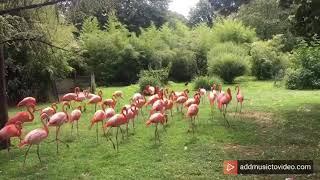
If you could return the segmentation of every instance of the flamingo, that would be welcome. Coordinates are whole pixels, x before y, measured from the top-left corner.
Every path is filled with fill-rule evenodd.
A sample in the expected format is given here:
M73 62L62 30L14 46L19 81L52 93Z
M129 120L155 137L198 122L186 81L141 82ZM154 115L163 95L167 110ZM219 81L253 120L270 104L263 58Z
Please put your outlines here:
M127 109L126 110L124 114L126 115L126 124L127 138L128 136L128 130L129 132L128 126L131 119L133 122L133 129L134 127L134 119L136 115L136 109L134 108L137 108L133 105L134 106L130 105L125 105L123 108Z
M184 93L184 95L179 96L176 101L176 103L181 105L181 111L182 113L182 108L184 103L188 100L188 97L186 93ZM179 109L178 105L177 108L178 109Z
M97 143L98 141L98 124L100 121L103 125L103 122L106 118L106 114L104 110L100 110L96 111L92 119L91 120L90 130L96 123L97 125L96 124L96 129Z
M53 103L51 106L41 110L40 116L41 115L44 113L48 115L50 117L55 114L57 109L58 109L58 107L56 103Z
M144 90L143 93L146 95L154 95L156 92L156 88L152 86L148 85L147 85Z
M18 103L17 107L26 106L26 107L31 106L36 106L36 99L33 97L27 97L25 98Z
M147 105L145 106L151 105L155 102L160 99L160 96L157 94L153 95L148 98L148 100L145 105Z
M170 99L165 99L164 103L165 101L165 108L166 112L168 110L170 110L171 117L173 117L172 111L173 105L173 104L172 93L169 98Z
M185 107L187 108L193 104L195 104L199 105L200 103L200 95L198 91L194 96L193 98L189 98L184 104Z
M16 124L10 124L3 127L0 131L0 141L4 141L6 140L8 146L8 153L10 150L10 138L14 137L18 137L20 140L21 142L21 137L22 125L20 121L18 121L14 123Z
M41 121L43 125L43 128L39 128L31 131L26 135L24 139L19 145L20 148L24 147L25 145L29 145L29 146L25 154L24 162L24 166L29 151L32 146L33 145L37 145L37 154L40 162L41 164L41 160L39 152L39 148L40 148L39 144L47 138L49 133L48 127L46 124L44 118L49 119L49 116L46 114L42 114L41 117Z
M227 91L227 93L223 95L219 100L218 98L218 109L219 107L220 111L223 111L223 114L224 118L226 121L229 127L230 127L230 125L227 119L226 120L227 107L230 102L231 102L232 98L232 96L230 88L228 88Z
M86 104L84 101L86 101L87 97L89 92L87 90L83 90L83 92L80 92L80 88L78 87L77 86L76 90L78 97L77 95L76 101L78 102L83 104L82 105L84 113L86 110ZM85 103L83 103L81 102L83 102Z
M69 147L67 144L58 138L60 129L63 124L67 122L68 122L69 118L66 107L70 109L70 104L67 102L63 102L63 104L62 108L63 112L58 112L49 118L49 120L47 124L47 126L55 126L56 128L56 136L55 138L57 150L57 154L58 154L59 148L58 142L60 142L66 144L67 147Z
M206 89L203 88L199 88L198 92L199 92L202 102L204 103L206 101L203 101L203 97L205 97L207 93Z
M111 95L117 99L119 98L123 99L123 92L119 90L117 91L116 91Z
M142 109L145 104L146 104L146 99L144 95L142 99L138 99L134 101L136 102L132 103L139 109L141 109L141 113L143 116L143 112Z
M93 95L89 100L88 104L95 104L95 111L96 113L96 108L98 103L102 102L102 92L101 89L98 93L98 95Z
M152 124L155 124L155 144L156 142L157 137L159 142L160 142L160 139L158 131L158 124L161 123L163 125L167 120L167 115L165 115L162 113L157 112L157 113L152 114L149 118L146 123L147 128L148 127Z
M71 131L71 135L72 135L73 127L75 121L77 125L77 136L78 134L78 123L81 117L82 113L82 106L78 106L75 110L72 111L69 117L69 122L72 123Z
M199 108L197 104L193 104L188 107L187 116L188 117L190 118L190 121L193 134L194 134L195 122L195 118L198 114L199 110Z
M115 147L114 143L110 137L109 138L110 141L112 142L114 149L119 149L118 144L118 130L120 129L122 131L120 126L127 123L127 117L128 111L126 107L123 107L121 111L121 114L116 114L107 121L103 126L104 130L110 127L108 131L112 128L113 127L117 127L116 138L116 142L117 148L115 148ZM108 134L108 132L107 133L104 134Z
M143 95L139 93L135 93L132 98L132 101L136 101L142 99L144 99L144 96Z
M10 118L6 124L6 125L13 124L18 123L16 122L21 122L21 124L25 123L26 122L32 122L34 120L34 116L35 108L34 106L28 106L27 109L27 111L21 112L16 113L13 117Z
M78 97L78 94L80 90L77 86L74 91L76 92L72 93L68 93L66 94L62 97L62 101L66 101L70 102L70 105L72 101L76 101Z
M117 101L113 96L112 99L107 99L103 101L103 104L114 109L117 103Z
M240 92L240 87L238 86L236 86L237 93L236 97L237 101L236 113L237 111L239 102L240 104L240 111L239 112L241 113L243 101L244 101L244 97L241 91Z
M158 100L152 105L152 109L150 111L150 115L154 113L154 112L161 111L159 112L164 113L165 109L165 103L162 99L162 98Z

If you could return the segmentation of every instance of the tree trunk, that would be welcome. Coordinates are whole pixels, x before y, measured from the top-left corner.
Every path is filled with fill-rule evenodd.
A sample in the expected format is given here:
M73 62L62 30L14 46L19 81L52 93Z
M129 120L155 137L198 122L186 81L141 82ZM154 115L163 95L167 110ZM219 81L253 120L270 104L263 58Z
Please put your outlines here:
M4 54L3 45L0 45L0 103L0 129L2 129L5 125L8 120L8 114L7 97L6 88L5 71ZM0 142L0 149L6 149L8 144L7 141L4 141Z

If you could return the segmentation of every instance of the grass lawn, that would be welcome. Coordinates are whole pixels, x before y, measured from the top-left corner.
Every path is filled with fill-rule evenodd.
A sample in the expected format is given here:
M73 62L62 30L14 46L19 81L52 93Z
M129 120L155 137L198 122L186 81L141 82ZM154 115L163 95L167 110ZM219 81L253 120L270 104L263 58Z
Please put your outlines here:
M236 159L281 159L294 160L299 159L316 160L319 164L320 156L320 91L290 91L283 88L275 88L272 82L241 81L241 87L246 99L242 115L234 117L232 113L235 109L236 102L234 98L230 107L228 117L231 127L228 129L222 116L216 109L212 120L208 102L201 104L195 137L187 133L188 123L181 114L174 112L174 119L169 119L169 124L166 132L160 129L161 144L155 145L154 140L154 126L146 128L144 119L140 116L136 123L135 134L131 128L129 138L122 141L119 146L119 153L115 152L110 142L101 136L97 144L95 128L89 131L89 123L94 111L91 106L80 121L80 135L78 139L75 133L71 136L71 125L65 124L61 131L62 139L69 142L70 148L60 145L60 154L56 155L56 148L54 143L48 143L55 136L55 128L50 128L50 134L48 140L41 145L40 153L43 163L39 163L36 153L36 146L31 149L25 167L22 167L25 149L12 148L9 158L6 151L0 151L0 179L132 179L237 179L283 179L287 177L293 177L293 175L270 176L224 176L222 169L223 160ZM103 99L110 98L113 91L120 89L125 93L125 103L138 89L137 85L120 88L103 88ZM26 125L24 133L41 126L38 113L33 123ZM297 176L297 179L320 179L319 169L316 169L317 173L312 175ZM171 83L169 87L175 90L181 90L185 89L184 85ZM19 109L10 109L11 116ZM231 85L232 91L234 96L234 85ZM12 144L16 145L18 141L14 140ZM44 103L41 107L48 106ZM191 83L188 89L192 89Z

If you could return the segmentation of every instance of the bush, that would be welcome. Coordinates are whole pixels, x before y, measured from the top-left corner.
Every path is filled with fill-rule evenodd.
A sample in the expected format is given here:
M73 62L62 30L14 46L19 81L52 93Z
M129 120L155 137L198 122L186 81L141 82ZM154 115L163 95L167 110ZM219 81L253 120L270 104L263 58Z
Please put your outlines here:
M140 72L139 77L152 77L158 80L159 80L159 82L163 85L167 84L169 79L169 67L164 69L158 70L144 70Z
M194 89L196 90L200 88L205 88L207 90L211 90L212 85L215 84L222 84L222 80L218 77L214 76L210 77L206 76L200 76L196 77L193 81L194 85Z
M225 82L230 83L232 83L236 77L244 75L247 72L249 64L250 56L248 55L248 51L244 46L237 44L235 44L230 42L228 43L221 43L217 44L214 48L210 50L208 57L209 58L208 62L208 66L209 74L212 75L217 75L222 78Z
M194 59L194 54L193 52L188 50L183 50L181 49L177 51L177 53L176 58L172 61L172 65L170 71L170 78L179 82L182 82L189 81L193 78L197 71L197 65L195 60Z
M250 53L252 57L252 65L251 70L253 75L259 80L265 80L275 78L277 74L279 74L280 69L281 70L285 70L286 69L287 61L287 55L283 53L272 44L274 42L271 40L269 41L261 41L253 43L251 49Z
M139 83L140 91L142 92L145 88L148 85L156 87L156 86L160 86L161 84L159 80L159 79L156 78L152 76L144 76L139 79Z
M245 43L251 43L255 41L256 39L256 34L254 29L244 26L241 21L234 20L230 19L224 19L220 21L219 21L214 25L213 30L213 36L217 42L226 42Z
M316 44L312 46L308 46L304 44L303 43L300 47L294 50L293 67L294 68L287 72L285 80L286 87L289 89L320 89L320 45Z

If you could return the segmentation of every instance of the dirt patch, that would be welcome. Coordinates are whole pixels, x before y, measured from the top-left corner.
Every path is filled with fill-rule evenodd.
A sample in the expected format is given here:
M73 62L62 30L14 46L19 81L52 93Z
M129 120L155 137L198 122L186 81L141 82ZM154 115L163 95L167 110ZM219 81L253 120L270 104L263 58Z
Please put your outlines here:
M235 113L230 113L231 116L239 117L242 120L249 120L247 119L253 120L258 124L264 127L272 127L274 124L273 117L274 119L274 114L272 113L265 112L251 111L247 111L249 112L236 113L236 116Z
M245 154L247 156L257 156L265 154L261 147L255 145L251 146L245 146L237 144L225 144L223 148L225 152L231 153L234 152L241 152L241 154Z

